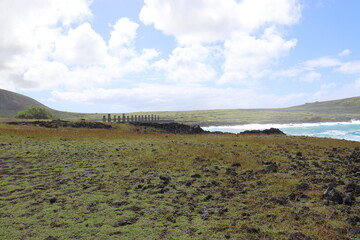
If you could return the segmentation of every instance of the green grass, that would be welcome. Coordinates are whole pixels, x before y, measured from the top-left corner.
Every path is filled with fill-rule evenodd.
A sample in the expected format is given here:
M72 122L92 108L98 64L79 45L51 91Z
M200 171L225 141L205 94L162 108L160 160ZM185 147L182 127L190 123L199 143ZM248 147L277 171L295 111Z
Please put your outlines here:
M181 111L153 112L143 112L129 113L129 115L150 115L152 114L159 115L161 119L165 119L174 120L178 122L190 124L196 124L204 126L213 125L235 124L258 123L294 123L309 122L332 121L347 121L351 119L360 119L360 97L355 98L332 101L311 103L288 108L270 109L239 109L217 110ZM78 119L85 118L89 120L101 121L104 114L77 114L60 112L55 113L65 119Z
M1 122L0 130L0 239L44 239L51 236L61 239L226 239L287 239L291 233L301 232L315 239L357 239L351 232L353 226L346 220L359 214L360 206L324 205L321 198L324 187L332 181L359 182L359 177L354 176L353 170L359 167L359 163L346 163L348 157L360 143L330 139L280 136L255 136L223 134L195 135L177 135L157 132L153 129L144 129L123 124L114 129L105 130L61 128L49 129L31 126L7 125ZM293 202L288 196L292 193L298 193L297 186L303 182L308 183L310 187L302 192L311 198ZM266 172L263 161L277 163L278 172ZM285 197L288 203L284 205L275 203L270 199ZM251 227L259 228L259 233L248 233ZM301 159L297 155L298 151L303 153Z

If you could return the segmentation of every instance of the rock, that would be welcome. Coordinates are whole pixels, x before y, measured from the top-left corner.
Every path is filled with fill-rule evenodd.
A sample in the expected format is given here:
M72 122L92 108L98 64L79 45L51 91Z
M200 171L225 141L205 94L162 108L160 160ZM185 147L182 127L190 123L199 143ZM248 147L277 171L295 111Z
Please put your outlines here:
M288 204L288 201L286 197L281 196L279 197L275 197L270 199L269 201L277 204L283 205L283 206Z
M312 238L300 232L296 232L294 233L293 233L290 235L288 240L312 240Z
M208 132L203 130L200 126L191 126L183 124L177 123L167 123L159 124L161 123L142 122L132 122L134 123L129 123L136 126L140 126L151 127L159 129L164 130L170 133L181 134L201 134L208 133Z
M295 187L297 188L295 189L303 191L305 190L308 190L309 188L309 184L305 183L301 183Z
M299 193L292 193L289 195L289 199L292 201L300 201L302 199L312 199L309 196L301 192Z
M359 224L360 220L360 216L354 216L349 218L346 220L346 221L353 226L356 226L358 222Z
M286 135L285 133L278 129L274 128L269 128L271 129L259 130L249 130L239 133L240 134L260 134L271 135L275 134L280 135Z
M356 200L355 199L351 193L344 193L343 200L344 204L347 205L352 205L354 204Z
M248 227L246 231L249 233L260 233L260 229L256 227Z
M58 240L58 238L56 237L50 236L44 239L45 240Z
M329 186L326 190L323 195L323 199L329 201L330 201L335 204L339 204L352 205L355 203L355 199L351 193L343 193L336 189L332 186Z
M358 197L360 196L360 185L358 185L354 183L349 183L351 184L347 184L345 187L345 192L347 193L351 193L353 196Z
M160 180L162 180L167 183L169 183L171 179L171 177L167 175L161 175L159 176Z
M53 198L49 199L50 204L53 204L57 202L57 198Z
M329 186L325 191L323 195L323 199L326 200L333 202L335 204L343 204L343 200L344 194L339 191L332 186Z
M137 222L139 220L136 218L133 218L129 219L120 221L117 223L112 226L114 227L119 227L129 225L131 225Z
M190 178L201 178L201 175L199 174L195 174L190 176L192 177Z
M278 165L277 167L276 163L274 163L272 164L267 166L263 171L266 173L274 173L278 172Z
M227 168L226 170L226 174L229 175L233 176L237 176L236 169L234 168Z

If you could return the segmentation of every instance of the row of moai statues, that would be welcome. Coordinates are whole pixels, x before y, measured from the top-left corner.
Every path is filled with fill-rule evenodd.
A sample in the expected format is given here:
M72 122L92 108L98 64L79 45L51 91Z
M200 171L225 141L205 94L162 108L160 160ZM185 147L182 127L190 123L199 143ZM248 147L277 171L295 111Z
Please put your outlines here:
M115 122L119 123L134 122L155 122L160 121L160 117L157 115L135 115L127 116L124 114L118 116L114 115L112 118L111 114L108 114L107 119L105 115L103 117L103 122Z

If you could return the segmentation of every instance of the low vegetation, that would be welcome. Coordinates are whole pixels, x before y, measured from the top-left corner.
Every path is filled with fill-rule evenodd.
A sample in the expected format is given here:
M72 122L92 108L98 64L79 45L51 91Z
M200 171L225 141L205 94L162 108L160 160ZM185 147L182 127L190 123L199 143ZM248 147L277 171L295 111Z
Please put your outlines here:
M48 109L43 107L33 106L28 108L23 111L18 112L15 117L15 118L24 119L53 119L58 118Z
M353 198L347 205L323 200L323 193L331 183L339 192L344 192L351 186L358 186L360 177L360 143L340 140L279 135L266 135L204 134L182 135L171 134L148 127L114 123L110 129L75 128L69 127L46 128L32 125L10 124L1 121L0 129L0 239L202 239L360 239L359 214L360 208L358 191L353 190Z

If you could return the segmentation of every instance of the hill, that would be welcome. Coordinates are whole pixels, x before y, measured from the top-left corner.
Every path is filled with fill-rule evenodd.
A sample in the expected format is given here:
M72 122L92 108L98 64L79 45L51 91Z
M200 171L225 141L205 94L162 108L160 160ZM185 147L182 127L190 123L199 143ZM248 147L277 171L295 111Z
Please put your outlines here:
M6 118L10 118L15 116L19 111L22 111L27 108L33 106L38 106L46 108L52 111L56 115L63 119L79 119L83 118L89 114L74 113L58 111L50 108L41 103L34 99L27 96L10 91L2 89L0 89L0 117Z
M213 125L232 125L252 123L293 123L314 122L337 121L348 121L352 119L360 119L360 97L354 97L345 99L321 102L309 103L302 105L287 108L267 109L236 109L218 110L186 111L154 112L150 113L159 115L163 118L173 119L177 122L181 122L191 124L198 124L202 126ZM150 114L149 113L142 113L135 113L138 114Z
M211 110L189 111L172 111L150 112L140 112L130 113L127 115L147 115L152 114L159 115L161 119L172 119L180 123L205 126L214 125L235 125L251 123L292 123L313 122L336 121L348 121L352 119L360 119L360 97L354 97L345 99L321 102L309 103L293 107L272 109L227 109ZM30 106L46 106L33 99L20 94L0 89L0 117L13 117L19 111L21 111ZM104 114L91 114L64 112L50 109L56 115L65 120L76 120L84 118L88 120L101 121ZM122 113L117 113L113 115L119 115Z
M0 90L0 116L5 117L11 117L18 112L23 110L31 106L37 106L46 107L46 106L35 100L29 97L20 94L5 90L1 89Z

